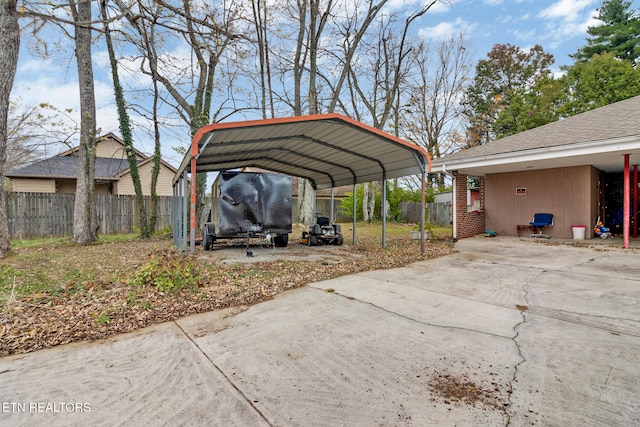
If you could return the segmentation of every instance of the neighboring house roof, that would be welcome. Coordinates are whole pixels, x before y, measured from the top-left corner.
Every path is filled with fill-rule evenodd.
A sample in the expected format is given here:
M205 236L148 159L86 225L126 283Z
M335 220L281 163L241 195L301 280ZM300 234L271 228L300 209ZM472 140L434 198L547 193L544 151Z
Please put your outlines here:
M78 159L77 154L79 147L75 147L57 155L28 165L11 171L5 175L9 178L30 178L53 179L75 179L77 175ZM97 157L95 165L95 179L103 181L108 180L116 181L130 172L129 164L126 158L110 157ZM135 149L136 154L143 159L138 161L138 168L153 161L153 157L148 156ZM109 139L115 140L124 147L124 142L112 132L97 138L97 142L103 141ZM175 174L176 168L161 159L161 164L170 170Z
M463 150L433 161L433 171L457 171L471 175L482 175L490 173L584 165L592 165L606 172L619 172L623 170L623 154L631 154L631 164L640 164L640 95L565 119L523 132L483 145Z
M68 155L63 157L56 156L45 159L17 169L6 174L7 177L14 178L75 179L77 176L78 158L73 155ZM117 180L118 176L129 169L129 165L127 159L107 158L96 158L95 169L95 179L100 180Z
M138 161L137 165L139 169L140 168L148 163L150 163L153 161L153 157L149 157L145 159L144 160ZM162 165L170 170L174 173L176 173L177 169L168 163L161 159L160 161L161 165ZM130 173L130 170L127 166L127 168L123 170L117 174L117 177L121 177L127 174L128 173Z

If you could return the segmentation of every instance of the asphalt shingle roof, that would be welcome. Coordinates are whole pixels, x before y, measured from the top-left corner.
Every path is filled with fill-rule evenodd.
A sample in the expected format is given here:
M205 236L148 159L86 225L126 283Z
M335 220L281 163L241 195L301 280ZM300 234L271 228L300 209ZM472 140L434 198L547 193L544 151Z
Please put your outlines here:
M511 153L541 148L556 147L573 144L593 142L640 135L640 95L628 99L583 113L575 116L526 131L483 145L463 150L446 156L441 159L435 160L434 164L449 161Z
M14 170L6 174L11 178L19 177L44 178L68 178L73 179L77 177L78 157L71 155L67 156L54 156L28 165ZM115 180L117 175L129 168L129 165L126 159L108 158L96 158L95 171L95 179L102 180Z

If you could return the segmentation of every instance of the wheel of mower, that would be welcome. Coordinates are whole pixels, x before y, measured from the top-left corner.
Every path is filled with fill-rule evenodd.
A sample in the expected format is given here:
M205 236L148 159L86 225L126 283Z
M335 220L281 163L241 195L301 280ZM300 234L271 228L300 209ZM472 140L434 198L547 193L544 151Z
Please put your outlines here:
M281 234L283 235L279 235L274 238L274 246L277 247L286 247L288 244L288 234Z
M342 234L338 234L335 240L335 244L339 246L341 246L343 243L343 236Z
M309 246L317 246L318 244L318 237L315 235L309 235Z

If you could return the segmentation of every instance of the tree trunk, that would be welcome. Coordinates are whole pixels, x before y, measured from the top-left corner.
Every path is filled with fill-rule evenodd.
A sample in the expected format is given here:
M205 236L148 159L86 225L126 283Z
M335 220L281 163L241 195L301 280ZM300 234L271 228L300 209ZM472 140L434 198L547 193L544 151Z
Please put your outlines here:
M319 41L333 3L328 1L324 12L320 14L320 0L309 0L308 51L309 63L308 72L309 76L308 99L308 114L318 114L318 97L316 80L318 71L317 61ZM305 26L306 1L299 3L300 23L296 53L296 67L300 67L295 75L296 98L295 103L295 115L301 115L300 85L304 68L303 46ZM313 206L315 198L315 191L307 179L298 179L298 218L300 223L309 224L315 222L313 215Z
M370 221L373 221L375 218L375 207L376 189L376 185L375 181L370 183L369 202L369 206L368 206Z
M154 91L153 104L153 113L154 133L155 145L153 159L153 165L152 170L150 191L151 197L151 210L149 220L149 229L151 233L155 232L156 230L158 214L158 206L157 183L160 170L161 158L161 154L160 131L158 121L158 104L159 98L158 83L155 79L153 82Z
M315 197L314 191L308 180L304 178L298 178L298 223L309 225L315 222L315 218L313 218L313 205Z
M15 0L0 0L0 259L11 250L6 208L5 180L8 136L7 127L10 95L18 63L20 40L20 32Z
M363 205L362 203L363 210L362 208L363 216L363 221L368 222L372 221L369 212L369 187L370 183L364 183L363 186Z
M104 31L110 64L113 82L115 98L118 114L119 125L129 166L131 179L132 179L135 193L136 208L138 212L138 221L140 232L140 237L144 238L148 238L151 234L148 223L148 218L144 202L144 197L137 162L137 156L134 147L129 115L126 108L126 103L117 68L118 66L112 41L110 29L107 23L106 9L106 0L100 3L100 8L102 17L104 24Z
M87 245L96 240L97 225L94 219L93 204L94 200L96 147L95 134L96 118L94 83L91 52L91 30L88 24L91 20L91 0L80 0L77 4L70 2L74 15L74 19L77 24L75 28L75 44L80 96L80 140L78 156L77 184L74 211L74 230L73 241L82 245Z

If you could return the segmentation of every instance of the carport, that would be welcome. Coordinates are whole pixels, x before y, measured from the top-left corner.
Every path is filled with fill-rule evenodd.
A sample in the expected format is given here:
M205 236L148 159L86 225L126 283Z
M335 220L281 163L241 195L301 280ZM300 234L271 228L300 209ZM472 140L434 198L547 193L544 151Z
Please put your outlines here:
M200 129L192 139L190 151L186 154L173 180L173 224L175 245L185 251L194 251L197 222L196 215L196 173L230 170L246 167L255 167L307 179L315 190L353 184L354 194L357 184L374 181L381 181L411 175L422 175L421 251L424 251L424 218L426 173L431 170L431 158L423 148L339 114L323 114L306 116L211 124ZM386 218L382 214L382 246L386 246ZM353 226L353 242L356 242L356 217L354 203ZM382 185L382 200L386 200L386 186Z

